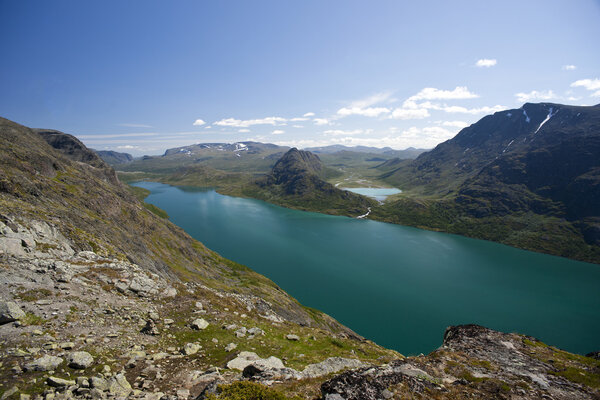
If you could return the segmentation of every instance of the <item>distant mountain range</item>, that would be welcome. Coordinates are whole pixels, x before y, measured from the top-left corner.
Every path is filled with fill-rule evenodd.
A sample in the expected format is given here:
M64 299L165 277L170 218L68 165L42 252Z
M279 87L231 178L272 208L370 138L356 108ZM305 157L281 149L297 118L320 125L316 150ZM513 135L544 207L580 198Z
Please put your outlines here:
M402 159L411 159L415 158L422 153L427 151L427 149L417 149L413 147L410 147L404 150L395 150L389 147L379 148L375 147L359 146L330 145L328 146L307 148L304 150L319 154L331 154L344 151L349 152L381 154Z

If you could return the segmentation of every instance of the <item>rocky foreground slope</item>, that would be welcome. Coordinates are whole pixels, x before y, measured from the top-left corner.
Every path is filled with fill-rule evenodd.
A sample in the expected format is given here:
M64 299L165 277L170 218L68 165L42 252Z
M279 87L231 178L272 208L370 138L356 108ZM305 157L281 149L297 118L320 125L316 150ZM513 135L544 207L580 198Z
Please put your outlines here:
M0 120L0 399L102 399L109 398L172 399L208 398L235 399L323 398L328 399L431 398L600 398L600 361L556 350L526 336L504 334L473 326L451 328L445 335L443 347L427 356L406 358L364 339L326 315L300 305L269 280L206 249L168 221L149 212L118 180L113 171L74 137L50 130L44 135L6 120Z

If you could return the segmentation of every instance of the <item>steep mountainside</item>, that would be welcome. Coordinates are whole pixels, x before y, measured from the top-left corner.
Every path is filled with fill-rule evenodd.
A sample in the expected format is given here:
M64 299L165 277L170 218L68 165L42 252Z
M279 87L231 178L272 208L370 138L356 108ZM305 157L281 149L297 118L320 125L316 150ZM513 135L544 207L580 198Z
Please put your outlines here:
M108 164L111 165L125 164L133 161L133 157L131 154L113 151L101 150L94 150L100 157L104 161Z
M323 166L318 156L310 152L298 150L293 148L277 161L270 174L257 180L252 184L244 187L243 192L246 196L254 197L277 204L294 208L323 212L333 214L356 216L364 214L370 206L375 206L376 202L356 194L339 189L321 178L327 174L327 168Z
M525 104L522 108L495 113L462 130L456 137L445 142L411 162L404 162L394 169L390 161L377 167L384 172L383 179L407 191L410 196L388 207L388 212L397 214L399 208L406 215L407 204L425 196L418 208L409 204L408 209L423 208L426 218L411 217L414 224L500 241L513 245L598 262L600 239L600 106L580 107L546 103L536 104ZM492 227L484 228L491 220L505 217L505 223ZM518 231L528 232L523 236L513 236ZM447 222L438 217L444 213Z

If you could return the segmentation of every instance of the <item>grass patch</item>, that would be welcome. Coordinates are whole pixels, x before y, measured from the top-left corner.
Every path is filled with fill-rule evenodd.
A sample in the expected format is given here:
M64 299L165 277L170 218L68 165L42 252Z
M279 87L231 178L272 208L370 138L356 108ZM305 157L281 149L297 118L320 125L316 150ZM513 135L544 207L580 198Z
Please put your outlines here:
M219 385L217 394L209 394L207 398L209 400L285 400L291 398L276 390L254 382L241 381L226 385ZM298 397L294 397L291 399L301 399Z

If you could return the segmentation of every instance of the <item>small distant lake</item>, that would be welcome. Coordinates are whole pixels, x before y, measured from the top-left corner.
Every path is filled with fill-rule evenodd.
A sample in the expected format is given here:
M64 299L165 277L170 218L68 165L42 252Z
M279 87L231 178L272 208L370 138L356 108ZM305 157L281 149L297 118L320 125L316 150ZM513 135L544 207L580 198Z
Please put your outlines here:
M364 188L343 188L343 190L351 191L352 192L366 196L374 198L382 203L388 196L396 194L401 193L401 190L394 188Z
M166 210L173 222L213 250L268 277L305 305L322 310L365 337L407 355L430 352L441 345L445 328L451 325L475 323L506 332L517 332L536 337L551 345L582 354L600 349L600 266L517 249L491 242L385 223L287 209L256 200L223 196L210 189L179 188L157 183L143 182L136 185L152 191L146 201Z

